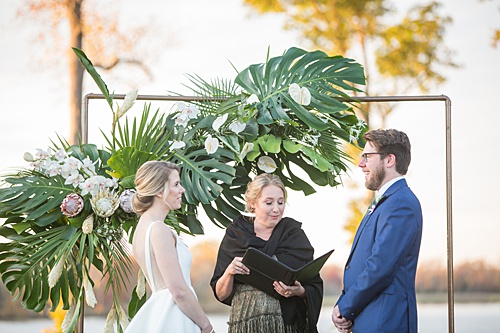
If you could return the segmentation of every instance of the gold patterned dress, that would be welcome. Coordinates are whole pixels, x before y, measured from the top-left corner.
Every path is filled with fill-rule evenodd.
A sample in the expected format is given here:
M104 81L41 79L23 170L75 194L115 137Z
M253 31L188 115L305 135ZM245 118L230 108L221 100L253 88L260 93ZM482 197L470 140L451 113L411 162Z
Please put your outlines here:
M228 333L261 333L265 332L282 333L308 333L307 326L300 330L296 324L292 325L285 325L283 319L279 300L278 300L255 288L246 284L235 284L235 292L232 303L228 325Z

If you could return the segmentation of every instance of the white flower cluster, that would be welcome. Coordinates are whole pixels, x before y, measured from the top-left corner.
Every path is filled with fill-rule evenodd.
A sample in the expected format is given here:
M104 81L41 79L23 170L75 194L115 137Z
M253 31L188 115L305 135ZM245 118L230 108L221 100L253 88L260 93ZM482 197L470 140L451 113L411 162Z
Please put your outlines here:
M98 217L108 218L113 214L120 205L126 213L133 213L129 208L130 200L132 193L129 191L124 191L120 197L116 191L118 187L118 179L105 177L96 173L95 166L93 162L87 157L82 161L76 158L69 156L65 150L61 149L54 153L50 148L46 151L38 148L35 157L29 153L24 153L24 159L29 162L33 168L39 172L51 177L59 175L63 177L66 185L71 184L81 192L68 194L61 204L61 210L63 214L69 217L73 217L79 214L84 208L84 202L83 197L89 194L91 197L90 202L93 211ZM85 223L84 233L91 233L93 229L94 220L91 215L86 218Z
M186 127L188 123L191 119L197 119L200 112L198 108L194 105L178 102L177 104L178 114L174 116L175 121L177 126L181 126ZM218 138L208 134L205 140L204 144L207 154L214 154L220 146L220 143ZM212 125L212 129L216 132L220 132L221 127L227 122L228 114L223 114L215 119ZM238 120L237 120L228 125L228 129L237 134L241 132L246 128L246 124ZM170 144L170 149L172 150L185 148L186 144L185 142L173 140ZM246 143L240 155L241 159L245 157L249 150L253 149L253 144L250 143L251 147ZM247 101L247 104L254 103L259 101L256 95L252 95Z
M198 108L194 105L190 104L186 104L182 102L178 102L177 107L180 112L172 119L175 119L176 125L186 127L190 119L197 119L200 112Z
M362 119L358 119L358 123L354 125L350 128L350 135L349 142L351 143L358 140L361 133L366 127L367 126L366 122Z
M49 147L47 150L37 149L35 156L28 152L24 154L24 159L36 170L50 177L61 175L65 180L66 185L70 184L80 189L82 197L89 193L95 195L103 188L116 188L118 185L118 180L114 178L108 178L96 174L94 163L87 156L83 161L71 156L62 148L54 153Z
M204 146L207 154L214 154L220 146L220 141L217 135L226 123L228 118L228 114L223 114L215 119L212 124L212 128L215 133L207 135L204 142ZM198 118L200 111L195 105L180 102L176 104L179 113L174 116L176 125L186 127L190 120ZM307 87L301 87L295 83L290 85L288 92L294 101L299 104L306 106L311 103L311 94ZM277 167L276 163L270 156L260 156L257 162L257 167L267 173L271 173L275 171ZM237 134L245 130L246 124L238 120L236 120L227 125L227 129ZM254 149L254 143L246 142L239 154L240 161L244 159L248 153ZM309 144L315 146L319 137L318 133L309 134L304 137L305 141ZM173 141L169 143L171 150L181 149L185 147L187 143L180 141ZM252 94L246 99L245 104L252 105L256 103L260 103L260 100L256 94Z
M187 104L181 102L177 103L178 114L174 116L177 126L187 127L189 120L198 118L200 111L195 105ZM258 160L257 167L267 173L271 173L275 171L277 166L274 160L268 156L261 156ZM204 145L207 154L214 154L220 146L220 142L219 139L211 134L208 134L205 140ZM221 129L226 123L228 119L228 114L223 114L215 119L212 125L215 134L220 133ZM246 123L236 120L227 125L227 128L237 135L246 129ZM253 150L255 145L251 142L246 142L243 146L239 155L240 160L243 160L249 152ZM170 142L170 150L185 148L186 144L185 142L173 140L175 141ZM245 101L247 105L255 104L260 102L259 98L254 93ZM308 88L302 88L302 91L306 96L309 91L305 92Z

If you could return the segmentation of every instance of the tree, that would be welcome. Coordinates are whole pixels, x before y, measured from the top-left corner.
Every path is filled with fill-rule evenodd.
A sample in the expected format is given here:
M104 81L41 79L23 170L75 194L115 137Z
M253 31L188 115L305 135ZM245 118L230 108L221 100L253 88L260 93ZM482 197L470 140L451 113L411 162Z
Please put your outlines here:
M452 21L451 17L439 15L440 4L434 1L424 5L415 6L399 19L392 2L385 0L323 0L315 1L293 0L244 0L244 2L260 13L274 12L281 13L288 18L284 28L298 31L311 48L318 48L331 55L337 54L362 59L367 80L364 92L367 95L403 95L415 90L425 93L435 86L445 81L445 77L440 73L441 69L448 67L458 67L451 59L452 52L443 44L446 28ZM359 112L369 126L377 115L381 127L385 127L386 118L394 110L395 105L378 103L363 105ZM367 205L354 203L349 204L352 209L352 215L344 228L354 234L361 216L365 213L361 209ZM356 147L349 147L351 156L357 156ZM372 199L365 196L363 200L366 204Z
M83 76L83 68L78 60L74 55L71 47L85 50L94 60L94 66L109 70L120 64L131 64L142 69L146 75L151 76L144 60L149 52L139 53L139 37L144 38L152 28L151 22L147 28L141 27L130 28L129 31L119 31L119 16L112 4L92 1L93 0L29 0L24 3L19 16L31 16L42 24L43 28L40 33L41 39L48 45L51 41L59 48L62 43L61 53L66 53L68 63L70 103L69 107L70 115L70 126L68 142L77 143L81 137L81 119ZM67 26L67 36L61 32L63 26ZM44 38L49 34L54 38Z
M492 38L492 45L495 49L497 47L499 42L500 42L500 29L496 29L493 31ZM482 2L493 1L491 0L479 0ZM500 5L498 8L500 12Z
M388 0L360 0L356 1L338 0L305 1L293 0L270 1L266 0L244 0L245 3L253 7L260 13L273 12L283 13L289 18L284 28L298 31L311 48L318 48L331 55L338 54L363 60L367 80L365 95L396 94L403 94L415 88L425 93L436 84L442 83L446 79L438 72L441 67L458 67L451 59L451 53L443 43L446 26L453 22L450 17L438 15L440 4L436 1L426 5L412 7L400 21L389 25L385 23L389 18L393 23L397 12ZM372 109L381 108L379 105L364 105L362 115L369 124ZM384 106L378 111L383 119L392 111L393 107Z

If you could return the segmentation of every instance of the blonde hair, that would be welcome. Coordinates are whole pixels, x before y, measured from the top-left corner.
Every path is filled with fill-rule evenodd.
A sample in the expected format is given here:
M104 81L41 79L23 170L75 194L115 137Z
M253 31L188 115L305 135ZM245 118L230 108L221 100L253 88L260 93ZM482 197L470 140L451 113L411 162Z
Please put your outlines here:
M273 185L276 186L282 190L284 194L285 204L286 202L287 194L286 189L283 183L277 175L264 173L255 177L252 181L248 183L246 192L245 193L245 211L247 212L254 213L254 208L250 205L255 202L261 195L263 188Z
M136 194L132 197L131 202L132 208L136 214L140 215L150 208L153 203L154 198L157 194L162 193L164 194L164 198L168 195L169 189L169 182L168 180L171 174L174 170L180 173L180 168L174 163L163 161L148 161L141 166L138 170L135 177L135 182Z

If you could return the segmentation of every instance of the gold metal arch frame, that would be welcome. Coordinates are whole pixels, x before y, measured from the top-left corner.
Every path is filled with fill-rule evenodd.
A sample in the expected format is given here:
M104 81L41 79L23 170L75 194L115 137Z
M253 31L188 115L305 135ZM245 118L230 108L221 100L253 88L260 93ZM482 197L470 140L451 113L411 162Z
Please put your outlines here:
M387 102L413 102L436 101L441 101L445 102L445 121L446 143L446 188L447 216L447 272L448 294L448 333L455 333L454 320L454 287L453 264L453 233L452 210L452 155L451 132L451 99L445 95L421 95L419 96L374 96L356 97L355 99L360 102L374 103ZM84 96L84 102L81 122L82 134L82 143L88 143L88 113L89 101L92 99L105 99L104 95L91 93ZM138 95L136 100L159 101L205 101L208 99L194 96L176 96L154 95ZM78 333L84 333L83 308L77 329ZM117 94L112 97L115 99L124 99L126 94ZM339 98L345 102L346 99Z

